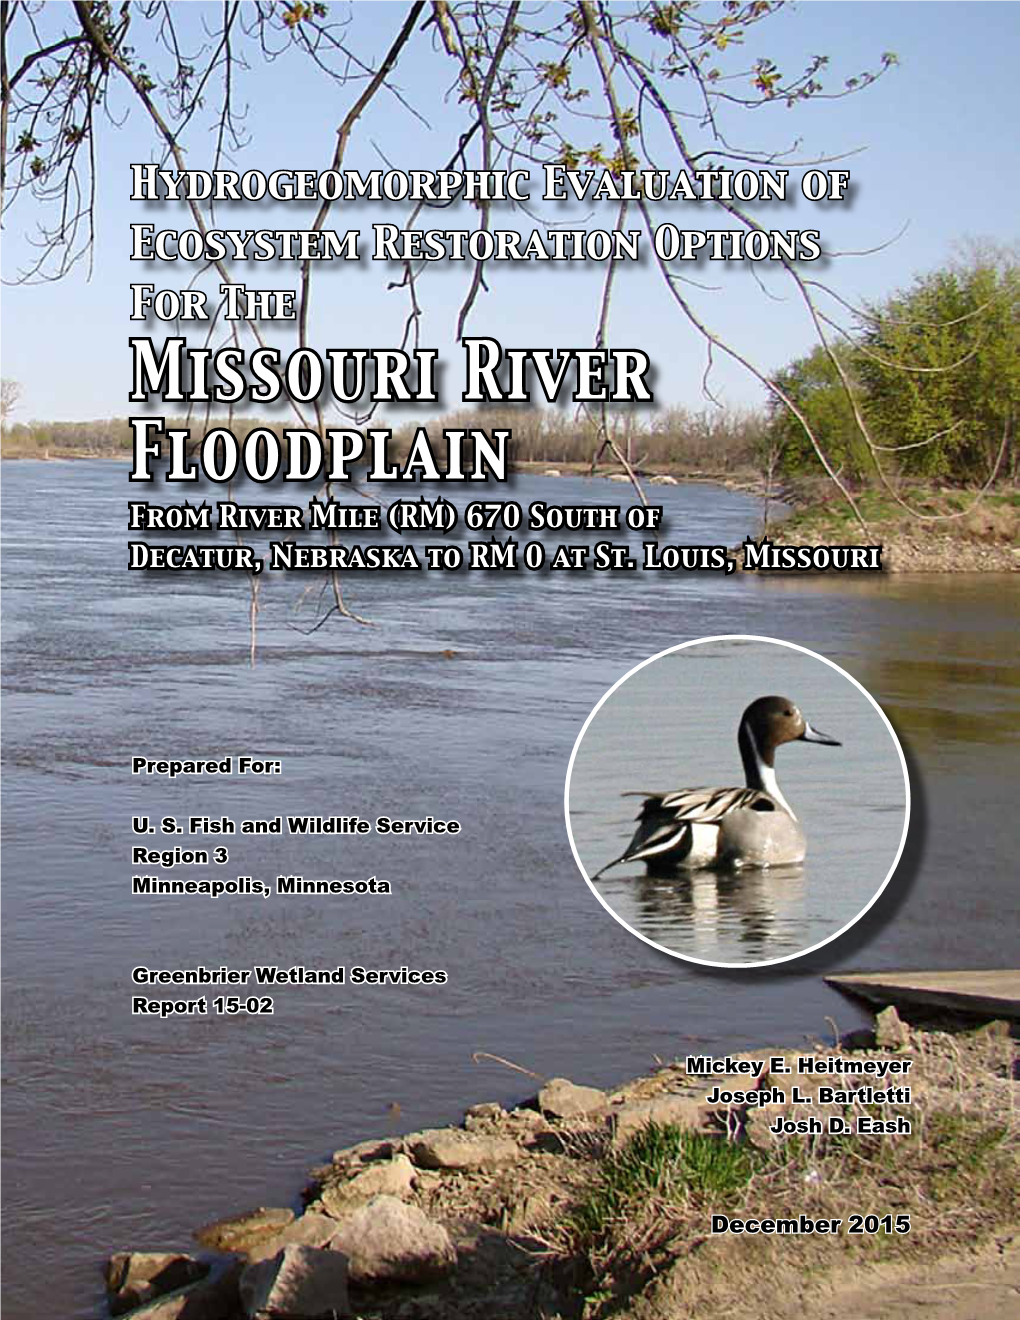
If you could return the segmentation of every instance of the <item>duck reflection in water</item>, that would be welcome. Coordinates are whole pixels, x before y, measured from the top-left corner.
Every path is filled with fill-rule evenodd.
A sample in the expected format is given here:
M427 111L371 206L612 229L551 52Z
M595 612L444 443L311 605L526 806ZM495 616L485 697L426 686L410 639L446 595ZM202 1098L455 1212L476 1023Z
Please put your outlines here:
M631 909L627 916L648 939L673 948L681 931L685 953L711 961L720 957L720 949L737 942L746 949L749 961L762 957L776 957L796 951L800 946L806 887L804 868L798 864L752 871L728 872L697 871L680 873L670 879L649 876L627 881L627 898L619 904Z

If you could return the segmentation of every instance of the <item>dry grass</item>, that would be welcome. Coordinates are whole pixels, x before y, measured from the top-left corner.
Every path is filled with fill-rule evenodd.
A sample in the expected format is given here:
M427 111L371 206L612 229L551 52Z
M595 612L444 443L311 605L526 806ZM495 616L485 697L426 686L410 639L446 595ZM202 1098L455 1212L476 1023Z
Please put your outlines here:
M1014 1042L1000 1031L912 1032L900 1055L914 1060L911 1072L874 1085L911 1085L910 1105L835 1107L844 1116L908 1117L914 1128L909 1136L862 1135L748 1139L746 1109L715 1112L713 1129L693 1132L650 1125L618 1145L604 1111L549 1123L527 1109L487 1119L481 1130L514 1134L521 1143L520 1158L491 1172L420 1172L415 1197L428 1214L448 1226L461 1258L456 1276L424 1297L379 1299L362 1313L374 1320L672 1320L799 1320L824 1295L838 1297L842 1288L967 1248L1017 1219L1018 1149ZM833 1237L711 1235L712 1213L744 1218L812 1216L844 1220ZM611 1106L668 1094L703 1098L708 1083L671 1064L612 1093ZM911 1215L911 1233L848 1234L848 1220L850 1212ZM817 1054L889 1058L894 1051L824 1046ZM840 1088L840 1079L828 1074L817 1080Z
M1020 1128L1015 1101L1013 1042L1004 1036L913 1033L910 1106L852 1106L845 1112L889 1119L902 1112L913 1124L910 1136L779 1137L763 1150L738 1145L739 1159L705 1162L704 1145L727 1145L726 1138L663 1131L642 1135L593 1170L590 1190L556 1236L563 1261L573 1260L584 1320L683 1314L694 1317L736 1314L759 1270L803 1278L888 1261L923 1259L965 1246L1018 1216L1018 1143ZM709 1229L713 1212L740 1218L827 1218L843 1220L837 1237L713 1237ZM911 1216L911 1233L849 1234L848 1219L851 1212ZM708 1177L688 1176L691 1163L712 1171Z
M1020 492L1006 483L978 499L976 491L946 489L930 483L916 481L902 484L897 492L910 508L941 520L924 528L910 512L879 488L862 488L855 494L862 514L881 539L928 530L953 539L976 539L992 544L1015 544L1020 537ZM848 505L830 483L817 479L797 481L788 490L796 511L783 523L783 539L792 543L842 544L861 533Z

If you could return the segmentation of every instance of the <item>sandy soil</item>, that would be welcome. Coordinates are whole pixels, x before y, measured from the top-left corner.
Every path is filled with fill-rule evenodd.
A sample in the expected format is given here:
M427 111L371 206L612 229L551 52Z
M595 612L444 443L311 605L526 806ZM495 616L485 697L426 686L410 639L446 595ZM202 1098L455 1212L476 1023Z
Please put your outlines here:
M745 1312L761 1320L767 1315L777 1320L909 1320L1005 1320L1020 1314L1020 1226L996 1236L995 1240L974 1252L954 1255L922 1265L874 1266L859 1276L839 1276L830 1291L812 1303L804 1298L798 1299L796 1306L770 1312L758 1308Z

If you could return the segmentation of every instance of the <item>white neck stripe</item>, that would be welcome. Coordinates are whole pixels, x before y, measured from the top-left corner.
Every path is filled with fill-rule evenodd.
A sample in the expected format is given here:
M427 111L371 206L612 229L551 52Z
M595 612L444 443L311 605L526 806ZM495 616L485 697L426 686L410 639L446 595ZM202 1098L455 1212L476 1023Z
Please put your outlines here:
M793 820L797 819L785 798L779 789L774 768L766 765L762 759L752 727L748 723L747 732L756 766L758 777L764 791L772 797Z

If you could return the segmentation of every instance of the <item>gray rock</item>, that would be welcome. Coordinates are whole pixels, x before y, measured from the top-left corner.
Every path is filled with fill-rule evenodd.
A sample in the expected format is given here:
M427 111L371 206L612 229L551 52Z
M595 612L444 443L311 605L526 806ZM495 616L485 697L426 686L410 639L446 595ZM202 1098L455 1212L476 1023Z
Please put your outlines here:
M349 1180L328 1181L321 1189L319 1199L325 1213L339 1219L377 1195L383 1194L398 1197L410 1195L415 1174L414 1166L406 1155L398 1154L393 1159L368 1165Z
M262 1207L244 1214L213 1222L198 1229L194 1235L200 1244L213 1250L233 1252L244 1252L279 1233L295 1219L294 1213L291 1209Z
M336 1219L325 1214L307 1210L279 1233L251 1247L247 1253L249 1262L265 1259L277 1255L285 1246L298 1245L324 1248L336 1230Z
M500 1104L492 1102L474 1104L465 1111L465 1119L498 1120L505 1117L505 1112Z
M614 1109L607 1119L616 1140L622 1140L651 1123L674 1126L685 1130L700 1131L707 1129L711 1121L711 1110L704 1102L685 1096L663 1095L652 1099L629 1101Z
M491 1132L497 1128L501 1128L509 1116L499 1105L475 1105L465 1112L463 1127L467 1132Z
M240 1293L245 1314L252 1318L275 1314L330 1318L333 1314L346 1315L350 1313L347 1290L348 1260L340 1251L289 1244L273 1257L249 1264L241 1276Z
M236 1320L238 1301L238 1283L241 1271L241 1262L232 1261L205 1278L182 1289L162 1296L130 1312L130 1320Z
M123 1252L112 1255L107 1263L105 1275L110 1315L119 1315L169 1292L178 1290L206 1276L209 1271L209 1265L183 1253Z
M439 1278L451 1272L457 1264L456 1251L445 1228L430 1219L418 1208L391 1196L381 1195L354 1212L343 1221L331 1242L332 1248L348 1257L351 1281L365 1284L387 1282L417 1283Z
M880 1049L897 1049L907 1045L909 1041L909 1030L906 1024L902 1022L895 1007L891 1005L876 1015L875 1024L875 1038L876 1046Z
M718 1087L721 1092L746 1092L760 1089L767 1079L767 1075L761 1079L757 1079L739 1074L729 1074L716 1077L705 1083L705 1089L699 1098L705 1098L705 1104L709 1103L706 1097L713 1087ZM713 1107L724 1111L735 1106L719 1101L713 1103Z
M568 1118L588 1113L605 1106L607 1097L604 1092L595 1088L577 1085L564 1078L556 1078L549 1081L540 1091L538 1097L538 1107L546 1115L561 1118Z
M369 1163L373 1161L392 1157L398 1150L399 1142L389 1139L367 1140L334 1152L332 1158L334 1164Z
M526 1136L552 1131L550 1125L543 1115L536 1110L525 1108L517 1108L507 1115L506 1124L508 1129L512 1132L516 1130Z
M404 1139L416 1164L427 1169L474 1170L492 1169L514 1161L521 1152L517 1143L509 1138L469 1133L456 1129L423 1130Z

